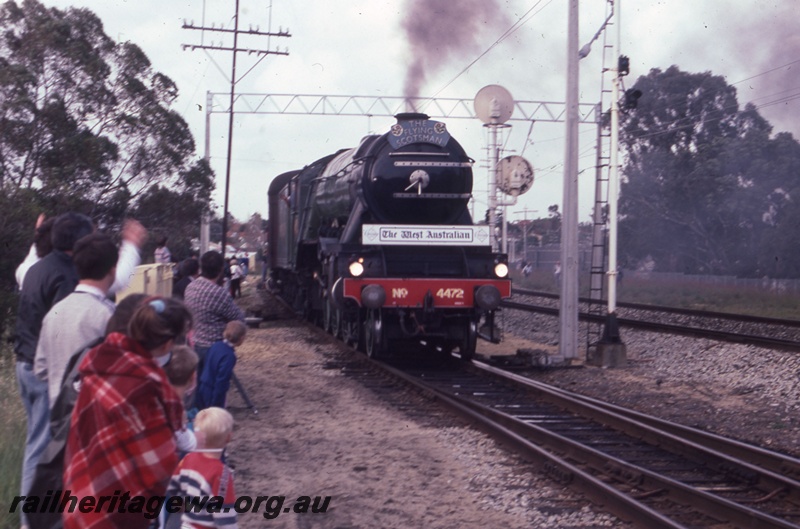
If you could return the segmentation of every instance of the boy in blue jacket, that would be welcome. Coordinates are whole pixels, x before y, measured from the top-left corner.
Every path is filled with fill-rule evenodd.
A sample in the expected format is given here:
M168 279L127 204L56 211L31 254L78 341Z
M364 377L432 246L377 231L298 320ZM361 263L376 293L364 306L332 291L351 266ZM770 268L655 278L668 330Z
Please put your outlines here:
M234 320L227 324L223 334L223 340L214 343L207 352L199 379L195 402L195 406L200 410L211 407L225 408L226 397L230 384L236 362L235 348L243 344L247 331L247 327L242 321Z

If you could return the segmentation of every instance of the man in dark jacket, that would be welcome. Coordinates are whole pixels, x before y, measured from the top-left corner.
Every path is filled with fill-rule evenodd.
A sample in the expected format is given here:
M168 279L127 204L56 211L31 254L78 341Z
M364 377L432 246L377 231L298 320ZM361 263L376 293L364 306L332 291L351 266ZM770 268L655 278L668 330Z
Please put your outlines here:
M186 287L199 276L200 270L199 261L195 258L188 258L181 263L179 273L180 271L180 278L173 284L173 297L180 299L184 298Z
M94 226L87 216L76 213L66 213L56 218L51 232L53 251L32 266L26 275L20 296L16 325L16 340L14 349L16 357L16 372L21 396L27 417L27 431L21 482L21 495L27 495L30 487L38 460L49 439L48 418L49 411L48 388L47 382L36 377L32 368L43 319L50 308L73 291L79 279L72 261L72 249L78 239L93 232Z

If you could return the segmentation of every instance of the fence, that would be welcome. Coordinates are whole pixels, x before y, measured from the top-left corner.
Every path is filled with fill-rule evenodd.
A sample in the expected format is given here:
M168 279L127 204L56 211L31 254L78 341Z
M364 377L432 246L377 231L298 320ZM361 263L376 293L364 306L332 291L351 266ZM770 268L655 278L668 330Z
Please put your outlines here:
M522 251L517 251L515 256L510 256L510 260L516 264L518 268L521 268L520 264L524 261L530 263L534 269L541 269L552 270L555 264L561 261L561 253L560 246L556 245L550 245L552 246L532 247L527 248L527 260ZM578 265L580 271L588 271L591 260L591 248L581 247L578 254Z
M650 282L696 284L729 287L741 289L747 288L758 290L778 293L797 294L800 290L800 279L745 278L739 278L734 276L692 275L679 273L655 272L624 271L625 278L635 278Z
M784 294L800 294L800 279L746 278L722 275L700 275L666 272L654 272L622 270L624 278L633 278L651 282L666 283L698 284L712 286L729 287L739 289L747 289ZM560 262L561 256L560 246L555 245L527 248L527 262L531 264L534 269L552 270L556 262ZM581 247L579 251L579 271L588 273L591 260L591 248ZM523 260L523 252L517 252L514 262L519 269Z

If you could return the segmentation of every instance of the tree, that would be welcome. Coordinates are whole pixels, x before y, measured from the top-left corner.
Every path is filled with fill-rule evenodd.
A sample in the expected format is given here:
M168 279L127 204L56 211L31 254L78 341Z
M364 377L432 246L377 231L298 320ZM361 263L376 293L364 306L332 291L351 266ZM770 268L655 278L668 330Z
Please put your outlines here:
M623 116L621 139L627 155L620 200L620 245L627 259L635 261L652 254L660 269L693 273L715 273L753 275L779 272L773 267L767 270L759 255L769 233L778 232L765 219L778 219L788 203L784 191L798 188L800 153L797 142L787 133L771 138L771 127L750 104L739 110L735 88L708 72L698 74L686 73L673 66L665 71L654 69L646 76L639 78L634 86L644 94L636 108ZM796 228L791 233L773 235L782 241L798 235Z
M266 237L265 222L259 213L254 213L243 227L244 227L243 238L245 243L250 251L254 251L263 247L266 242Z
M180 172L186 170L194 153L194 141L185 121L169 107L177 97L176 85L166 76L152 70L150 62L140 48L129 42L117 44L104 34L101 21L90 10L71 8L65 11L46 7L34 0L24 0L21 6L9 0L0 9L0 23L4 31L0 44L0 121L3 125L0 140L0 185L7 192L12 188L34 188L58 205L64 197L81 196L93 215L103 217L105 204L122 189L133 199L155 182L165 185L178 181Z
M37 213L43 211L50 216L72 209L90 215L100 227L115 228L127 214L139 212L147 228L167 226L181 235L198 226L201 213L209 208L214 176L208 165L196 157L194 140L184 119L171 108L177 97L177 87L166 75L154 71L146 55L133 42L116 43L104 33L101 20L88 9L70 8L66 10L45 7L36 0L6 1L0 8L0 192L15 208L3 218L4 226L18 226L29 242ZM15 245L5 250L0 268L7 268L23 259L28 245ZM7 296L13 289L13 274L0 277L0 292ZM162 207L158 218L153 212Z
M155 184L148 188L136 201L130 212L131 216L137 219L149 228L153 235L143 247L142 253L146 260L152 256L159 238L166 235L169 239L168 244L174 259L178 262L188 257L192 248L192 239L198 239L200 234L199 216L198 212L204 209L209 200L207 193L208 185L199 182L209 177L210 171L205 161L201 160L187 171L182 173L178 185L169 188ZM201 190L193 190L193 186L199 186Z

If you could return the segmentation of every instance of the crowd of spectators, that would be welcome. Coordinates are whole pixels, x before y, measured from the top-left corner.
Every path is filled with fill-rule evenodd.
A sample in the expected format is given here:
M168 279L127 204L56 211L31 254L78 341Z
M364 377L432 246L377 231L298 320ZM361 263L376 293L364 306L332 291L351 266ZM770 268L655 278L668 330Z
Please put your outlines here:
M245 340L244 313L233 301L240 288L225 288L225 259L215 250L180 262L172 297L131 294L115 305L114 296L126 287L140 261L140 250L148 232L135 220L124 223L119 247L109 235L97 231L90 218L78 213L66 213L52 219L38 218L30 252L18 269L19 303L15 332L16 373L27 425L20 494L25 497L44 496L49 490L70 490L75 497L159 497L167 494L186 494L186 475L203 476L203 490L233 499L233 479L223 451L233 432L233 419L224 409L236 359L235 348ZM159 522L137 509L78 509L66 515L21 510L22 528L155 527ZM235 526L235 515L186 517L180 521L184 526ZM163 236L155 253L160 262L170 262L171 256ZM234 265L240 280L245 274L237 261Z

